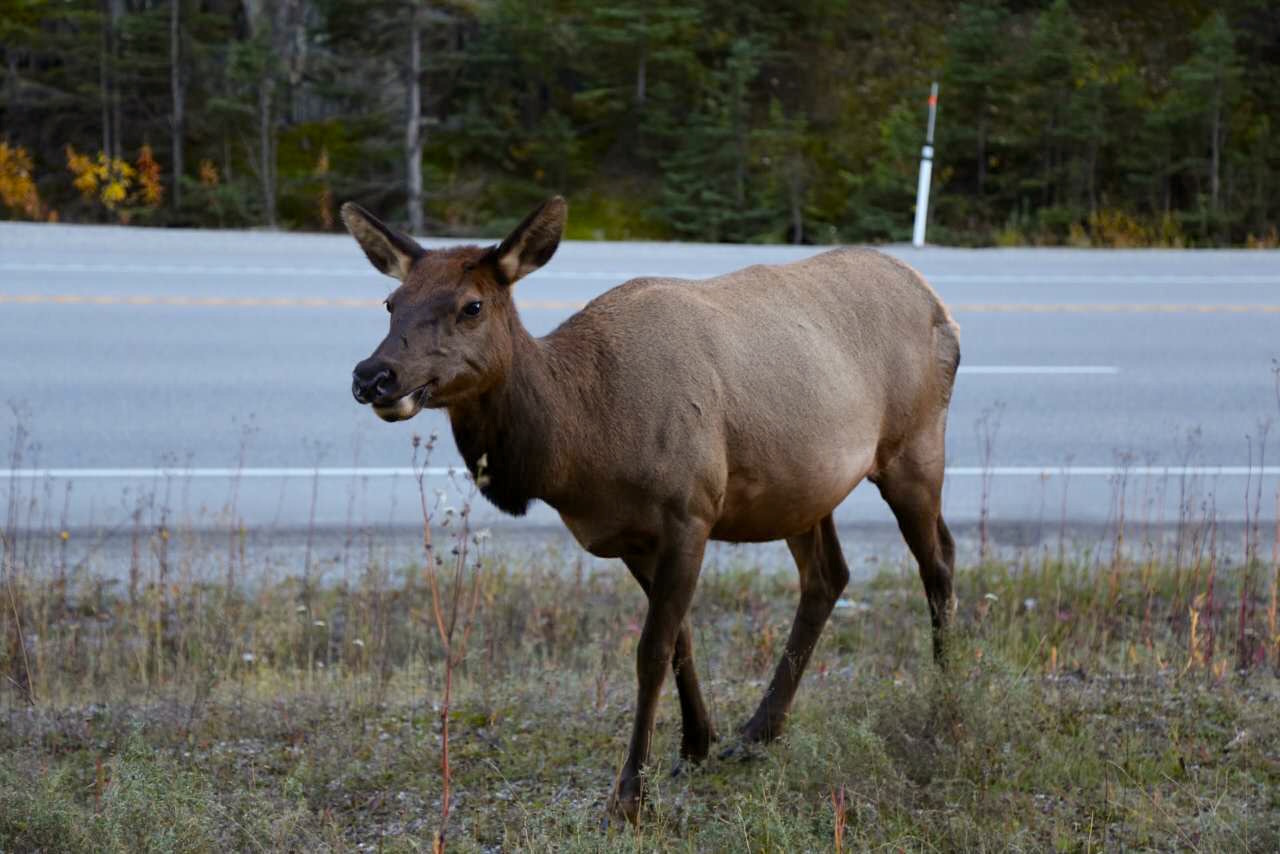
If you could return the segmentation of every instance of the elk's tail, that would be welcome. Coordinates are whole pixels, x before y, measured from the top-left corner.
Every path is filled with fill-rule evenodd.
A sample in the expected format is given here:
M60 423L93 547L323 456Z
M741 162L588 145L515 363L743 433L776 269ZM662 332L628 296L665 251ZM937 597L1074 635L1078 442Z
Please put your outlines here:
M959 328L944 305L939 301L936 305L934 320L934 342L935 354L942 375L945 403L949 403L961 357Z

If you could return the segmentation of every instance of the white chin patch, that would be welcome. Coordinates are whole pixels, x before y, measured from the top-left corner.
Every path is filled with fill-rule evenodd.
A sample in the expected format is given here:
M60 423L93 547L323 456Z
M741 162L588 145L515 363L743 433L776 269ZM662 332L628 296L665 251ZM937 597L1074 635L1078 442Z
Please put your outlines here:
M407 395L388 405L374 405L373 408L376 415L385 421L392 422L406 420L417 414L420 408L417 403L414 395Z

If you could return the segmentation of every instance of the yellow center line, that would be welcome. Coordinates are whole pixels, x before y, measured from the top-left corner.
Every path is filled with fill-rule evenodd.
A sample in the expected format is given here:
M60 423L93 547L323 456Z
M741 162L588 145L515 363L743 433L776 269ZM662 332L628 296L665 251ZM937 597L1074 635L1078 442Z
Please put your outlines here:
M376 299L306 297L223 297L201 296L0 294L0 304L110 305L257 308L346 308L367 309L380 307L383 301ZM949 308L956 313L995 314L1259 314L1280 314L1280 304L1148 303L952 303ZM581 301L530 298L516 301L521 309L538 311L577 311L587 303Z

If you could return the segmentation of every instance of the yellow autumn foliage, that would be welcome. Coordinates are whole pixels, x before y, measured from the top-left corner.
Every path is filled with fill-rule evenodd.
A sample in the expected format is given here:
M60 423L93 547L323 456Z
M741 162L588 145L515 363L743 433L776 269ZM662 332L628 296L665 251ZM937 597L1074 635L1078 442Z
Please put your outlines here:
M20 211L28 217L34 219L42 219L42 207L33 175L33 163L29 152L22 146L11 147L5 141L0 141L0 200L8 209Z
M199 168L199 176L201 184L207 188L214 188L218 186L220 182L220 177L216 166L210 159L205 159L201 161Z
M121 206L151 208L158 206L163 200L164 190L161 178L161 169L149 145L144 145L140 151L136 166L121 158L110 157L104 152L99 152L96 157L76 151L70 144L65 147L68 169L74 175L73 184L86 200L99 202L112 211Z
M143 203L149 207L156 207L163 201L164 189L161 179L161 167L155 159L150 145L144 145L140 151L137 162L137 172L140 185L140 193Z
M96 193L98 182L98 177L93 160L87 155L78 152L70 145L66 145L65 150L69 169L74 175L73 185L87 198L92 198Z

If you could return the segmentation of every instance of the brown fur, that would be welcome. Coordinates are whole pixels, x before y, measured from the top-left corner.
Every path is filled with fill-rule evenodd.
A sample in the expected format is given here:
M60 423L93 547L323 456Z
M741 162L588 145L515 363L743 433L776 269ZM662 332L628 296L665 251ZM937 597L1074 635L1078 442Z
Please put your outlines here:
M594 555L622 558L650 599L638 653L639 696L631 746L610 805L632 819L637 813L658 694L667 666L675 667L684 731L681 755L694 762L706 756L715 735L697 684L687 614L707 540L754 541L786 539L800 570L801 602L782 660L756 714L740 729L744 741L769 740L780 733L810 652L849 577L830 514L863 478L875 483L891 507L920 567L932 616L937 657L954 603L950 581L955 548L940 515L946 414L959 357L958 329L935 292L909 266L871 249L837 249L785 266L755 266L703 281L642 277L607 291L542 340L525 332L510 297L509 284L549 260L564 224L565 204L556 198L535 212L500 246L431 252L410 260L403 284L393 295L392 333L356 374L393 370L397 382L378 410L409 418L423 405L447 407L459 449L473 473L482 455L487 462L485 495L502 510L519 514L536 498L555 508L577 540ZM402 239L362 212L350 212L361 220L352 230L373 260L395 255ZM475 299L484 302L479 319L460 313ZM431 390L406 406L404 396L425 383Z

